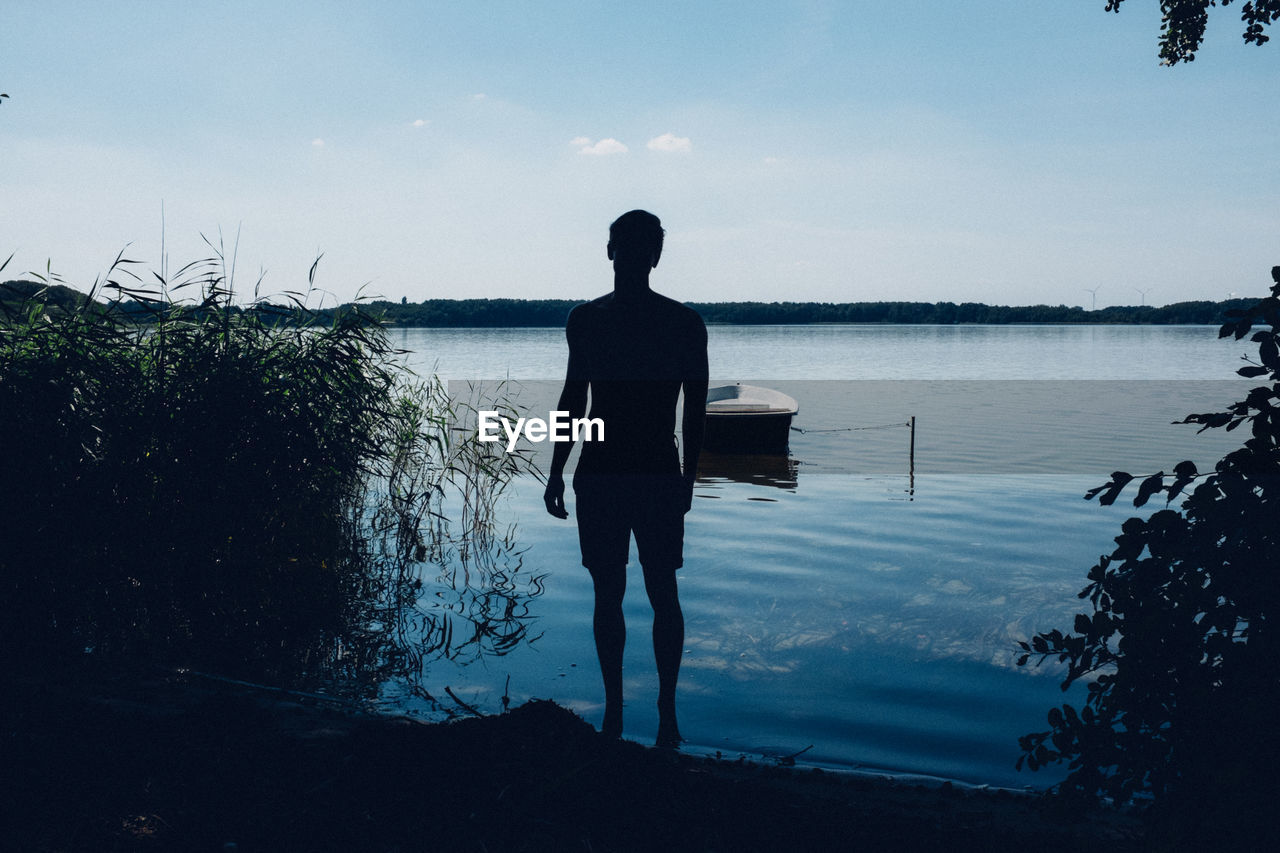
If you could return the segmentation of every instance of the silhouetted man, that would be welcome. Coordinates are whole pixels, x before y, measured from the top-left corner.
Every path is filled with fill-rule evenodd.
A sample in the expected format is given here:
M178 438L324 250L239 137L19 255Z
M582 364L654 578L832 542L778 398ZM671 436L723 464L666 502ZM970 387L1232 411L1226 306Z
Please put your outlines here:
M607 253L614 266L614 292L574 308L567 321L568 369L558 408L573 418L584 416L590 388L591 417L604 420L603 441L585 442L573 480L582 562L592 575L595 596L593 626L607 702L601 731L614 738L622 733L622 668L625 628L622 608L630 536L634 534L646 590L654 612L653 643L659 681L659 746L674 746L681 741L675 713L675 694L685 632L675 573L683 564L683 515L689 510L703 434L708 374L705 325L694 310L650 290L649 275L660 259L664 232L656 215L635 209L618 218L611 226ZM557 442L544 496L548 513L565 519L563 470L573 443ZM675 438L676 408L683 390L683 470Z

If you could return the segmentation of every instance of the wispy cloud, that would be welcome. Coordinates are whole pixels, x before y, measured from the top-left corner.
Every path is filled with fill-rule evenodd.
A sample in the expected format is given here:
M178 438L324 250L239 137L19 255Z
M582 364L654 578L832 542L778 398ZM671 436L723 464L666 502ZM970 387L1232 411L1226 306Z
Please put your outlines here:
M324 147L325 143L324 139L320 138L316 138L311 141L312 146L317 147Z
M614 138L606 138L592 144L590 139L585 137L577 137L570 143L580 148L580 153L597 156L601 156L626 153L629 149L626 145Z
M649 140L646 147L650 150L668 153L683 153L691 151L692 145L689 137L677 137L672 133L668 132Z
M428 122L426 120L419 118L412 122L412 126L417 127L421 127L425 126Z

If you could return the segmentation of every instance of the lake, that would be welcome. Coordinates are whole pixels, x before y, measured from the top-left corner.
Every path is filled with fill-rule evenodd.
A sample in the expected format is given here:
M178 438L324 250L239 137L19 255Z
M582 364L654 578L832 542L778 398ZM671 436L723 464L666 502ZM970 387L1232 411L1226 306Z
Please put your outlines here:
M1083 501L1082 494L1117 470L1151 474L1189 458L1206 467L1241 439L1169 424L1186 413L1219 410L1250 387L1232 376L1249 343L1218 340L1212 327L1094 326L716 326L708 329L712 383L742 381L783 389L801 403L788 456L778 458L710 459L701 472L687 526L685 567L679 574L687 630L678 700L686 749L768 759L795 755L815 765L1015 787L1047 787L1060 775L1014 771L1018 735L1044 728L1047 709L1064 700L1057 666L1018 668L1016 643L1039 631L1070 627L1087 572L1135 509ZM380 703L386 708L435 718L464 702L489 713L533 697L554 699L598 726L603 698L591 634L592 584L579 559L575 526L545 514L538 480L524 476L511 485L499 508L502 526L514 525L508 542L488 557L503 583L528 591L516 616L528 630L516 644L466 636L475 558L447 561L423 591L422 612L451 624L450 658L426 656L421 683L435 703L397 683L385 684ZM536 415L553 407L567 350L560 329L392 329L412 368L453 381L511 379L521 407ZM649 613L633 552L625 611L630 634L625 659L626 737L651 743L656 733L656 682L648 633ZM906 424L916 417L915 458ZM545 470L546 445L534 455Z

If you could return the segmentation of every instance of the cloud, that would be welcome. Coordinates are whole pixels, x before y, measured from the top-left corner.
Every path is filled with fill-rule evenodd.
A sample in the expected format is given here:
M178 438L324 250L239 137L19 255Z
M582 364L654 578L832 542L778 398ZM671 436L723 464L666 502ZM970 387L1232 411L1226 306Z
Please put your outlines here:
M572 139L569 143L571 146L578 147L584 147L592 144L592 140L588 137L580 136Z
M311 141L312 146L318 147L322 147L325 145L325 141L321 138L316 138Z
M472 100L479 101L483 100L487 97L485 93L476 93L472 95Z
M668 132L649 140L646 147L650 150L670 153L675 152L683 153L691 151L691 140L687 137L677 137L672 133Z
M615 138L606 138L600 140L594 144L588 144L580 148L580 153L599 156L626 153L629 150L627 146Z
M425 120L420 118L412 122L413 127L422 127L429 123Z

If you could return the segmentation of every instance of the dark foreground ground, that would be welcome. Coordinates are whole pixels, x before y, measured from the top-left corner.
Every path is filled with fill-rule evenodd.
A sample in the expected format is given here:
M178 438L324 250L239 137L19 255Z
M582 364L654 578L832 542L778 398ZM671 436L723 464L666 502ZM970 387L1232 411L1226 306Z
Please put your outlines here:
M503 715L436 725L358 713L342 706L188 675L76 671L55 678L6 677L0 780L0 847L16 850L406 851L819 850L977 850L1064 851L1142 849L1139 823L1108 812L1073 818L1051 800L1007 793L920 788L885 780L685 756L602 739L584 720L550 702L534 701Z

